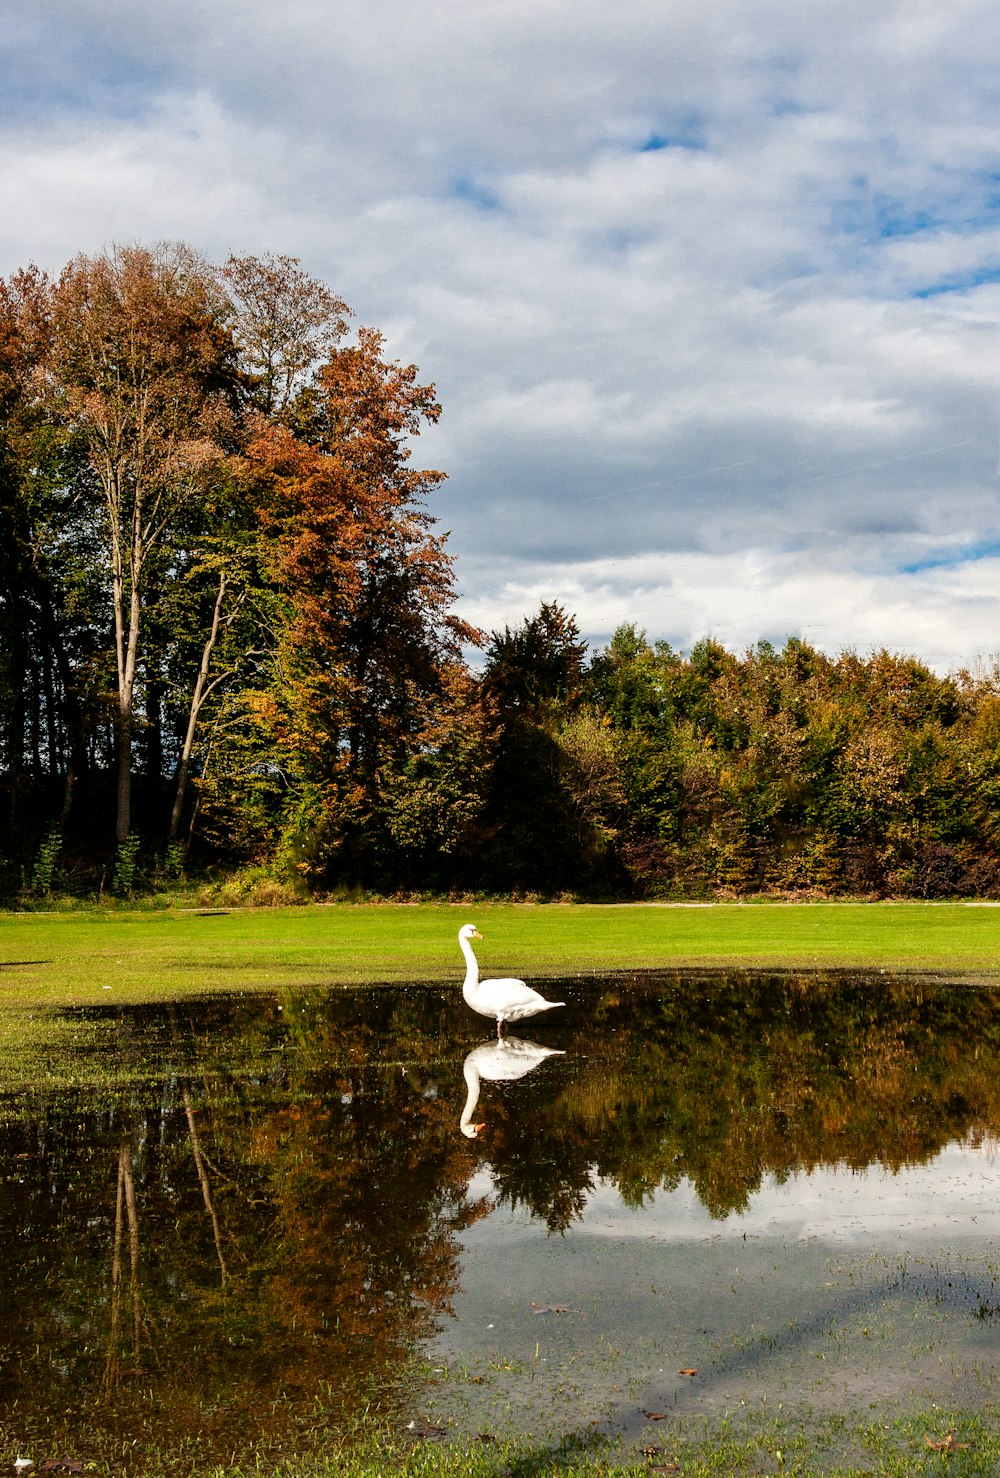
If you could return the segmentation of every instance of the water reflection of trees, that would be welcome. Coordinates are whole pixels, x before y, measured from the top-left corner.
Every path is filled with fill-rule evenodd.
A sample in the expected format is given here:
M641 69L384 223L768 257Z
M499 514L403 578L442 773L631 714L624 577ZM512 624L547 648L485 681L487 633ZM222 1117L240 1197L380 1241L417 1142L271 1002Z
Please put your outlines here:
M529 1209L554 1230L572 1225L598 1177L613 1182L631 1206L687 1179L715 1217L742 1209L766 1173L781 1177L822 1164L898 1166L927 1159L952 1139L996 1134L1000 1128L1000 1019L990 992L877 980L732 975L560 983L568 1009L544 1031L547 1044L566 1050L518 1082L484 1084L477 1115L487 1126L473 1142L462 1137L463 1061L479 1034L452 991L386 989L121 1014L114 1022L117 1089L44 1092L20 1100L0 1123L5 1178L0 1189L0 1238L8 1275L0 1295L7 1344L0 1357L0 1400L26 1423L88 1432L88 1455L109 1455L154 1434L187 1461L266 1440L277 1453L298 1442L304 1413L386 1390L415 1343L449 1304L458 1276L458 1234L489 1206L468 1191L475 1170L489 1166L497 1198Z
M445 1103L412 1083L395 1050L388 1061L383 1050L399 1030L422 1058L432 1056L403 1003L384 1001L364 1021L308 1000L231 1015L220 1007L198 1020L175 1019L176 1042L159 1042L160 1071L149 1069L141 1013L121 1018L119 1056L134 1055L138 1081L124 1091L40 1094L0 1131L5 1165L18 1167L0 1191L0 1228L8 1274L0 1299L9 1340L0 1365L0 1401L56 1449L86 1441L84 1456L140 1456L146 1442L166 1444L181 1462L227 1455L251 1442L278 1453L299 1440L305 1403L320 1425L332 1407L370 1397L376 1376L383 1385L447 1305L456 1281L457 1234L482 1209L467 1199L468 1164Z
M953 1139L997 1134L1000 1127L1000 1018L992 992L936 984L910 985L898 981L781 976L765 978L733 974L631 982L600 992L589 1025L574 1029L569 1051L580 1054L579 1069L556 1084L542 1079L501 1120L491 1157L499 1191L513 1203L523 1202L555 1228L566 1227L597 1176L615 1183L626 1203L637 1207L654 1192L690 1181L710 1213L719 1218L744 1209L767 1173L781 1181L793 1173L835 1163L858 1169L878 1163L892 1170L929 1159Z

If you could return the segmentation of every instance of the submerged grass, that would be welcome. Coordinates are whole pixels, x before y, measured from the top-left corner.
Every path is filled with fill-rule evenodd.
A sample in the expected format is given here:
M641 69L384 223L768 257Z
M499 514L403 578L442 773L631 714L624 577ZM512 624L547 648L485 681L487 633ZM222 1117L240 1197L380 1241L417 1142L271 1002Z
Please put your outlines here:
M933 972L1000 983L1000 911L988 904L715 904L699 906L438 903L409 905L323 905L263 910L104 911L0 915L0 1004L40 1007L177 999L195 993L389 981L458 979L462 971L455 936L461 922L476 921L486 937L478 950L484 973L533 977L677 967L725 965L799 969L842 968Z

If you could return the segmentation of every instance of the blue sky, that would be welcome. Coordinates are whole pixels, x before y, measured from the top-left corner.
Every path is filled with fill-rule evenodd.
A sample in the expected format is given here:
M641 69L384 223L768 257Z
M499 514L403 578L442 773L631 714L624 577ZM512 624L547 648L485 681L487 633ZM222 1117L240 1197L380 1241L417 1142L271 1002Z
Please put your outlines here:
M184 238L210 255L270 250L297 255L437 384L446 414L417 454L450 474L433 505L457 558L464 613L489 628L518 620L544 599L561 599L596 645L626 619L684 649L708 633L733 647L800 634L831 650L889 645L946 668L990 659L1000 648L1000 375L1000 11L978 0L870 4L870 0L670 0L482 0L475 5L362 1L175 0L169 8L95 0L10 0L0 93L0 272L33 260L48 268L117 240Z

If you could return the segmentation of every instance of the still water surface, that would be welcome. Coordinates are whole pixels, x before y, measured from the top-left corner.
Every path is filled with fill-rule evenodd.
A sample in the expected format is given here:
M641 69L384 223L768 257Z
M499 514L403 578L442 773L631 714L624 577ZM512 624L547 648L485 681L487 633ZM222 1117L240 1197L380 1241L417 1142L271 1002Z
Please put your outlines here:
M248 1451L291 1454L358 1405L374 1401L399 1421L461 1433L610 1431L638 1443L658 1418L777 1405L814 1410L881 1401L983 1404L995 1398L1000 1362L1000 1002L992 992L937 982L727 972L545 982L567 1005L499 1048L451 988L418 985L314 992L102 1013L91 1086L7 1095L0 1124L3 1160L0 1391L6 1438L46 1456L133 1458L157 1443L198 1462Z

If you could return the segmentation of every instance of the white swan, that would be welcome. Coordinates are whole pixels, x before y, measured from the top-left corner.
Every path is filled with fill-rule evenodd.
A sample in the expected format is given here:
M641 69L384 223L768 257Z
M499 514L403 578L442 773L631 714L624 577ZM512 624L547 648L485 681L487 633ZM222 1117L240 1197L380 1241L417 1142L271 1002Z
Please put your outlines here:
M486 1043L468 1053L463 1064L463 1071L468 1090L466 1102L460 1120L461 1131L466 1137L475 1138L486 1125L482 1123L472 1123L472 1115L479 1099L482 1079L498 1082L510 1082L527 1075L551 1055L565 1055L560 1050L542 1046L527 1040L507 1036L494 1043Z
M520 979L509 978L480 981L478 964L470 943L470 939L483 937L474 925L468 924L459 929L458 938L467 966L463 995L467 1004L479 1014L496 1019L498 1037L502 1036L507 1023L520 1021L566 1003L548 1001Z

